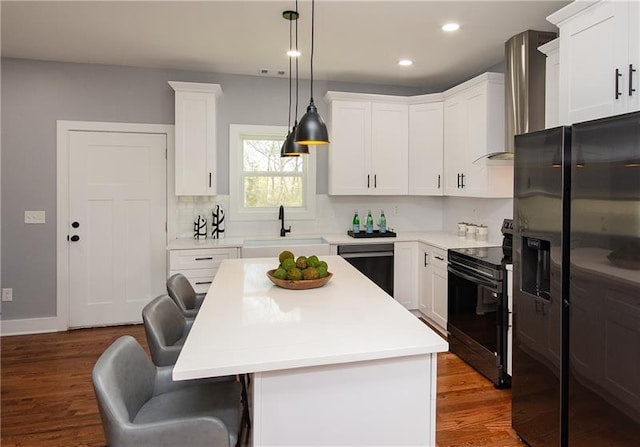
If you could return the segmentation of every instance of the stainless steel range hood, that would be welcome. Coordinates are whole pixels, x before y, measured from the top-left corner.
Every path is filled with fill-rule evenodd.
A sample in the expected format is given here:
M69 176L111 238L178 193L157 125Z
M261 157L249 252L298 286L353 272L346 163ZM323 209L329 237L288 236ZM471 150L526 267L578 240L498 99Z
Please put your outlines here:
M512 37L505 44L505 114L506 122L505 151L488 154L485 158L508 160L513 159L515 135L545 128L545 72L546 56L536 49L542 45L557 37L557 33L528 30Z

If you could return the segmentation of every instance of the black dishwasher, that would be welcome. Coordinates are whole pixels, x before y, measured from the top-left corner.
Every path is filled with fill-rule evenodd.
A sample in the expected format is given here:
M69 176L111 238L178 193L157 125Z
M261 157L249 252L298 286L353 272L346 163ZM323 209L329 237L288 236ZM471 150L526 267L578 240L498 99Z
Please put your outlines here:
M338 246L338 254L346 260L391 296L393 296L394 280L394 246L392 242L391 244L351 244Z

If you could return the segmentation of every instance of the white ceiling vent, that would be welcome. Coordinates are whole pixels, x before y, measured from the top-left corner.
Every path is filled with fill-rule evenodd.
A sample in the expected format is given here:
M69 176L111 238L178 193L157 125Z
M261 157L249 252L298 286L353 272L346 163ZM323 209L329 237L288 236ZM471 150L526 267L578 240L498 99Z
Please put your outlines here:
M259 70L259 74L263 76L283 76L287 75L285 70L273 69L262 68L260 69Z

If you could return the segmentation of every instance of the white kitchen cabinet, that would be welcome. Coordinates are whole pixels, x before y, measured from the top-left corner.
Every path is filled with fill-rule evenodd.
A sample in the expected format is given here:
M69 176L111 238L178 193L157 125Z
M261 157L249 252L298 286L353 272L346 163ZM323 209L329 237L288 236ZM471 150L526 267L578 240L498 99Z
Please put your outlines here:
M443 103L441 94L435 94L415 98L421 101L431 101L409 105L409 186L409 195L443 195L444 188L443 163L443 134L444 130L443 115Z
M190 282L196 293L206 293L210 286L221 263L225 259L231 259L238 258L238 249L234 247L229 248L221 248L191 249L183 250L181 249L169 250L168 255L169 277L177 273L182 273Z
M546 55L545 74L545 128L552 128L560 125L559 112L559 69L560 65L559 52L559 37L537 48Z
M394 245L394 298L400 303L408 309L417 309L418 307L418 243L416 242L396 242Z
M447 251L427 244L420 243L418 260L420 265L419 280L419 311L444 331L446 331L447 323L447 297L448 291L447 268Z
M498 198L503 197L508 198L513 196L513 162L493 161L483 157L490 153L503 151L505 142L504 115L504 75L499 73L485 73L444 92L444 194L450 196L460 196Z
M216 101L221 92L221 87L217 84L209 84L172 81L168 82L175 91L175 195L207 196L216 194L217 171L216 166Z
M365 95L349 93L328 92L324 99L329 105L330 150L329 155L329 195L403 195L408 193L407 171L408 167L408 106L404 98L397 98L380 95Z
M448 304L448 283L447 260L446 251L438 249L432 250L431 265L431 310L432 312L431 319L437 323L441 328L446 330L447 326Z
M639 110L640 106L639 66L640 62L640 3L636 1L620 1L606 0L595 3L587 2L574 2L550 16L548 20L559 27L560 32L559 43L559 120L561 124L568 124Z
M431 258L430 246L423 243L419 243L419 252L418 256L419 272L419 289L418 310L425 316L430 317L432 313L431 295L432 285L431 263L430 256Z

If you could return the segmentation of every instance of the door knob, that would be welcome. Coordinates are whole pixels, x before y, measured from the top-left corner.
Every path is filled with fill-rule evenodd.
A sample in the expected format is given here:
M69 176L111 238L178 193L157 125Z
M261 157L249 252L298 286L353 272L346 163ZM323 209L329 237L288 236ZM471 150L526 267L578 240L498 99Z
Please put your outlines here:
M73 222L71 223L73 224L71 224L73 228L78 228L80 226L79 222L75 221Z
M77 235L73 235L72 237L71 235L70 241L75 242L79 241L80 239L81 238Z

